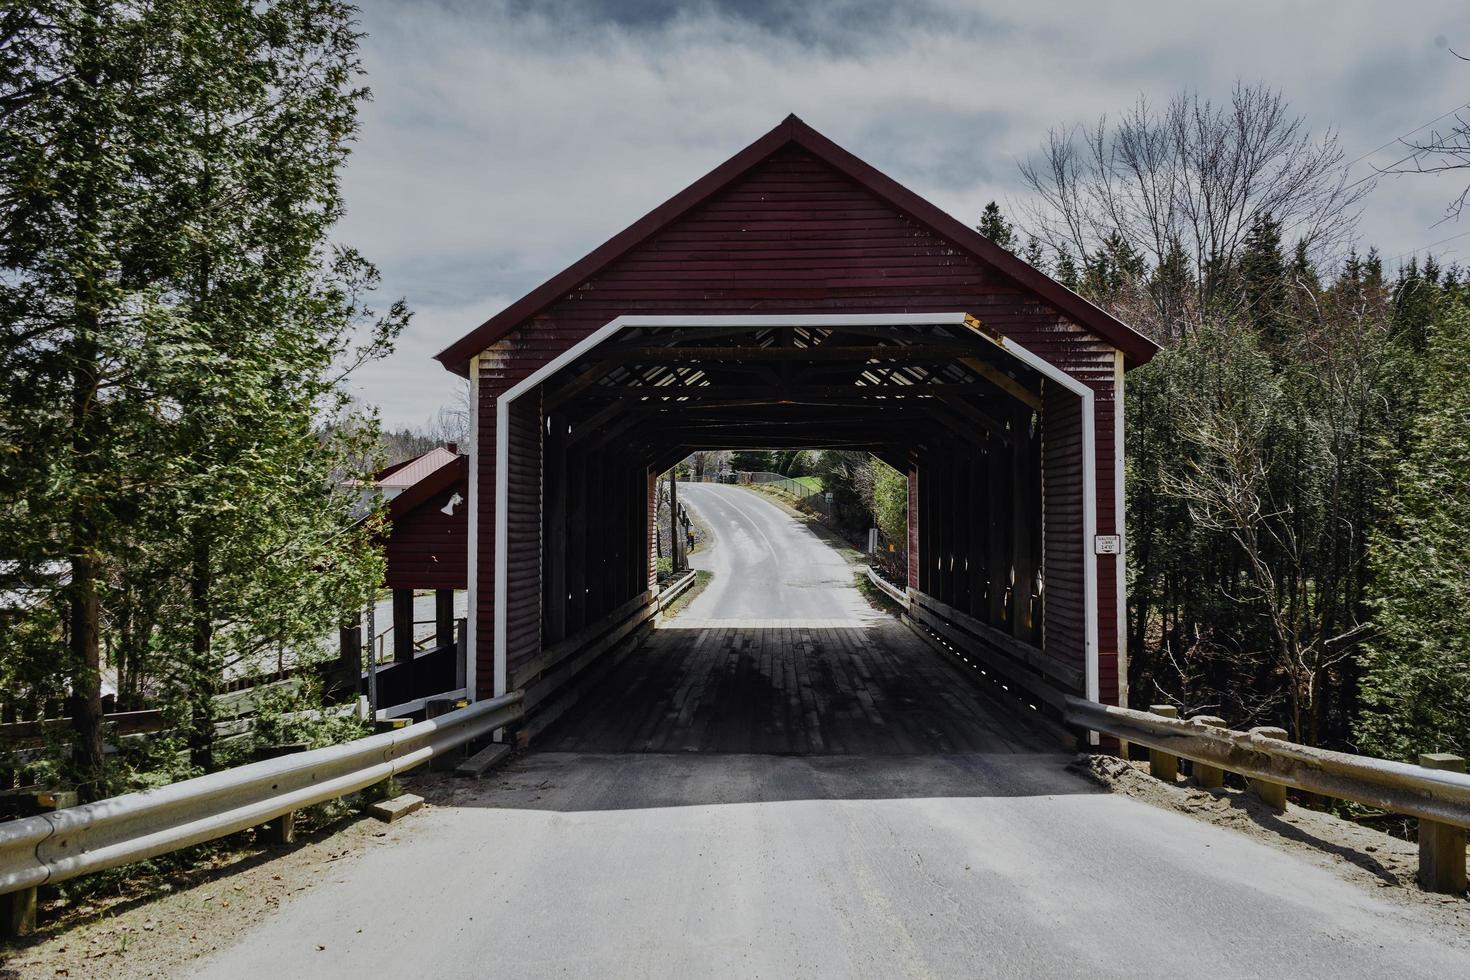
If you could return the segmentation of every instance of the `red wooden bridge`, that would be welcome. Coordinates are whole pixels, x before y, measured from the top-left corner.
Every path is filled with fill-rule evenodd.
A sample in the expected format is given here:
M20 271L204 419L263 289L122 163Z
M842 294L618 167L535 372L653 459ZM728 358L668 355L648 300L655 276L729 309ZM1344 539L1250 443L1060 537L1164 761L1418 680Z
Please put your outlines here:
M1124 372L1154 355L1153 343L825 138L791 116L735 156L438 355L446 367L470 378L475 412L469 478L470 687L478 697L526 689L528 710L558 714L579 686L576 676L616 639L635 636L655 602L650 520L655 475L696 448L850 448L871 451L909 475L909 590L916 618L987 657L1045 704L1066 692L1113 704L1123 703L1122 411Z

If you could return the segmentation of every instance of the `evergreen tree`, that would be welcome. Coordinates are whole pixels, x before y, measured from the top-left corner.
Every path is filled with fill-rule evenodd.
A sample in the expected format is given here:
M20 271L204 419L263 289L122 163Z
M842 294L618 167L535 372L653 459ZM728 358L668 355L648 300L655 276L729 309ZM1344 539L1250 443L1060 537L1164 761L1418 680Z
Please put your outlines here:
M0 367L13 382L0 395L0 533L33 582L57 559L69 567L55 587L66 608L68 656L33 686L69 690L78 732L72 756L78 785L90 796L104 791L99 688L104 632L129 693L176 694L197 764L213 765L213 693L226 670L244 670L265 653L310 655L381 578L371 525L354 521L349 462L373 439L372 425L321 429L343 407L342 379L361 361L382 354L408 316L400 303L379 317L363 305L377 273L354 252L330 250L326 234L342 210L337 174L353 134L361 90L352 7L332 0L153 0L56 0L11 16L0 64L0 266L0 308L5 312ZM25 633L33 641L46 631L38 610Z
M1118 304L1145 276L1145 261L1120 234L1112 233L1106 237L1099 249L1084 257L1081 281L1081 293L1106 308Z
M157 299L130 267L153 204L133 173L157 123L158 91L151 81L158 36L146 12L121 3L61 1L7 9L4 59L0 61L0 297L4 331L0 362L6 381L0 393L0 538L33 584L53 562L66 563L65 580L53 579L64 606L66 648L55 666L77 731L71 759L74 779L85 796L102 793L103 744L101 727L102 605L107 558L118 552L140 502L136 489L147 478L150 417L133 395Z
M1005 218L996 202L991 200L984 208L980 222L975 228L997 245L1009 251L1014 251L1016 245L1014 227Z
M1396 492L1390 506L1391 523L1374 534L1371 554L1376 635L1362 656L1362 711L1355 729L1363 751L1413 762L1419 752L1470 753L1470 636L1464 626L1470 619L1470 525L1470 412L1470 310L1462 305L1446 313L1436 324L1425 353L1422 407L1415 421L1412 447L1398 468Z
M1074 291L1078 290L1080 283L1080 279L1075 261L1070 251L1064 244L1056 248L1056 259L1054 266L1053 278L1061 284Z
M156 365L161 391L181 407L170 433L175 475L171 500L181 534L167 559L186 570L190 613L177 644L189 669L177 673L191 726L190 748L196 766L213 767L214 695L226 669L251 668L264 651L313 649L347 610L365 602L382 570L362 534L344 534L356 495L334 485L340 462L363 448L339 443L350 432L365 444L375 437L371 428L335 426L328 440L317 438L316 423L346 407L337 378L343 369L384 352L407 316L399 305L380 320L361 308L361 298L376 282L376 271L351 251L327 252L326 235L343 210L337 178L364 91L355 87L357 42L349 7L331 0L281 0L264 6L239 0L176 0L156 7L173 35L190 39L168 66L167 140L157 150L167 179L161 240L152 271L173 296L168 342ZM372 324L363 349L348 346L362 320Z
M1035 269L1044 272L1048 272L1049 266L1042 244L1036 236L1032 235L1028 239L1026 247L1021 257Z
M1269 212L1260 216L1252 225L1245 239L1240 262L1240 277L1245 320L1252 324L1269 350L1280 351L1289 340L1291 319L1288 300L1288 269L1281 247L1281 226Z
M733 452L730 462L731 469L738 472L744 471L755 472L773 472L775 464L771 451L747 450Z

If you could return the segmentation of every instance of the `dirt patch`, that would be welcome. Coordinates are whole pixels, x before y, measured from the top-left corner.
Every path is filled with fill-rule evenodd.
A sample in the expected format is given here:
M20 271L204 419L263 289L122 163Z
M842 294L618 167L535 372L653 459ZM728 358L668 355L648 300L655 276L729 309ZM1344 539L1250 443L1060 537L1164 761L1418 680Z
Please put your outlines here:
M412 833L413 817L390 827L370 818L355 815L342 818L298 838L295 845L268 845L253 834L240 835L177 871L161 873L139 865L114 874L115 880L70 901L46 906L37 934L0 948L0 978L150 978L179 976L190 962L233 944L256 924L288 907L295 897L317 883L338 876L345 867L370 849L393 845ZM404 785L418 782L411 776Z
M1150 776L1146 762L1131 762L1111 756L1080 755L1068 768L1120 795L1248 835L1267 844L1293 853L1365 889L1399 903L1424 909L1428 914L1470 932L1470 902L1461 897L1424 893L1415 884L1418 862L1417 842L1404 840L1341 818L1291 803L1284 814L1273 810L1248 791L1233 788L1205 789L1184 780L1169 784Z

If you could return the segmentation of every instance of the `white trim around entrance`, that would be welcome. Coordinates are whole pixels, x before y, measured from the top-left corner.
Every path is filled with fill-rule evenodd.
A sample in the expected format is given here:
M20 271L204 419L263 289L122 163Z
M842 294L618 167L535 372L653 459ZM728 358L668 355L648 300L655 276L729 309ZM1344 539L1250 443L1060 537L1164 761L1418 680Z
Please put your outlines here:
M494 632L494 695L507 693L507 628L506 599L508 592L509 409L518 398L624 329L694 329L800 327L827 328L847 326L940 326L965 327L973 322L967 312L920 314L764 314L727 316L627 315L616 318L566 350L498 397L496 404ZM971 333L984 338L1081 399L1084 509L1083 544L1086 696L1095 701L1098 696L1097 568L1093 548L1096 531L1096 472L1093 389L1008 338L997 339L980 330ZM471 529L470 620L472 624L479 605L474 556L478 550L477 523ZM476 460L471 460L472 521L477 497ZM472 396L478 394L478 364L471 362ZM471 626L468 660L474 664L474 632ZM479 443L472 438L472 450L478 457ZM474 416L478 418L478 400L473 400ZM472 671L469 690L474 691Z

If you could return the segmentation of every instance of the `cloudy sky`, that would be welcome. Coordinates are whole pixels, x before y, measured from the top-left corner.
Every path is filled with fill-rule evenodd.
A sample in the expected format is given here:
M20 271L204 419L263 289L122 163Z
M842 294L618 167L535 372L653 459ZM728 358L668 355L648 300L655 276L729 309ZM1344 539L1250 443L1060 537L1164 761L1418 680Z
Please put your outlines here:
M455 381L431 356L792 113L955 215L973 221L987 200L1016 203L1023 194L1016 163L1035 152L1050 126L1095 121L1144 95L1161 103L1186 86L1223 99L1237 79L1277 86L1316 131L1335 126L1356 176L1404 155L1395 138L1470 101L1470 67L1449 49L1470 53L1470 4L1460 1L1188 4L887 2L881 1L678 3L671 0L462 0L363 0L364 64L374 93L345 179L349 211L339 235L381 265L384 296L405 296L416 314L393 357L364 370L357 381L389 426L419 425L455 396ZM1470 260L1470 217L1440 224L1455 178L1382 178L1364 213L1362 236L1390 259L1450 237L1434 253Z

